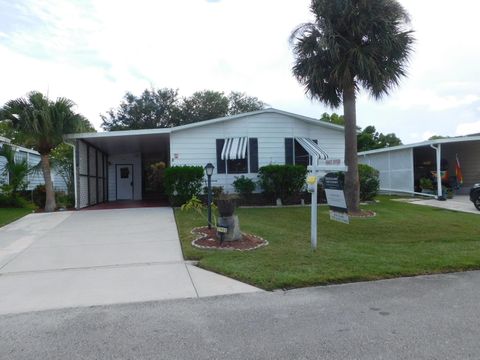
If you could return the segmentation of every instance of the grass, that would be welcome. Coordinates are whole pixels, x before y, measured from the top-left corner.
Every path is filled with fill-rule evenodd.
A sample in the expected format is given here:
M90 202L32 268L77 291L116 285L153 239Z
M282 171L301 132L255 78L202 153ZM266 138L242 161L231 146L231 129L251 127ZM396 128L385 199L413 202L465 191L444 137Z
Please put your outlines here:
M268 240L270 246L249 252L201 250L192 247L191 242L194 237L190 232L193 227L206 225L205 219L193 211L174 210L185 257L192 260L199 260L199 266L237 279L265 289L290 288L326 284L368 280L475 269L480 269L480 216L394 201L388 197L379 197L379 203L363 207L377 213L376 218L352 219L349 225L330 221L327 207L321 206L318 213L318 249L314 253L310 248L310 207L237 209L242 231L258 235Z
M0 227L1 227L18 219L32 212L32 209L26 208L0 208Z

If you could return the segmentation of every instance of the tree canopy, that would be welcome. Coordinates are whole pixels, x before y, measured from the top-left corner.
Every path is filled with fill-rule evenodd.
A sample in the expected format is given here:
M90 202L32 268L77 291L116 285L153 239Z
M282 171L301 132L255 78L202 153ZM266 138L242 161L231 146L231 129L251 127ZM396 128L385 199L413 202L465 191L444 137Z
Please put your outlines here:
M368 126L363 129L361 133L357 135L357 144L359 152L395 146L402 145L401 139L397 137L394 133L385 134L377 132L375 126Z
M232 92L226 96L223 92L208 90L198 91L187 97L180 97L177 90L165 88L161 89L147 89L139 96L127 92L118 108L109 110L106 115L102 115L102 128L107 131L171 127L251 111L259 110L265 108L265 104L257 98L238 92Z
M395 133L384 134L377 132L375 126L366 126L363 130L359 127L356 128L361 131L357 136L357 148L358 152L394 146L401 145L402 143L401 139L397 137ZM326 113L323 113L320 120L332 123L337 125L344 126L345 120L343 115L339 115L335 113L330 114Z

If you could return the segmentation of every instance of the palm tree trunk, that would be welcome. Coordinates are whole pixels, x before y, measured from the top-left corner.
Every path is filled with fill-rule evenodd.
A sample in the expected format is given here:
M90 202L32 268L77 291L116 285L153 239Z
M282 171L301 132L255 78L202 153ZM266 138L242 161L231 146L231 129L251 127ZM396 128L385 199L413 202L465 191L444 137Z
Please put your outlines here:
M55 196L52 179L51 180L51 175L50 162L49 155L43 154L41 156L41 165L44 178L46 194L46 198L45 209L46 212L50 212L54 211L56 207Z
M359 182L358 169L357 146L356 106L355 86L353 85L343 91L343 101L345 125L345 163L348 167L345 178L345 189L346 201L349 213L360 213L359 202Z

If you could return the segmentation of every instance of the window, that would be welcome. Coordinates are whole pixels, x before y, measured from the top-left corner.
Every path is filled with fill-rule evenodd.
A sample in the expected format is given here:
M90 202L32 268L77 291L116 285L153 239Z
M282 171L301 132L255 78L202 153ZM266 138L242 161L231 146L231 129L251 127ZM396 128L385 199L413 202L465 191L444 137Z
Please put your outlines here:
M310 156L306 150L303 147L296 139L294 142L294 164L297 165L301 165L306 166L310 165Z
M256 138L236 137L238 138L216 139L216 150L217 164L216 168L218 174L242 174L249 173L254 173L258 172L258 139Z
M285 138L285 164L291 164L307 166L311 164L311 156L303 146L294 138ZM318 141L314 140L312 141L316 143Z
M227 160L227 173L230 174L239 174L248 173L248 149L247 149L245 158L243 159L239 159Z

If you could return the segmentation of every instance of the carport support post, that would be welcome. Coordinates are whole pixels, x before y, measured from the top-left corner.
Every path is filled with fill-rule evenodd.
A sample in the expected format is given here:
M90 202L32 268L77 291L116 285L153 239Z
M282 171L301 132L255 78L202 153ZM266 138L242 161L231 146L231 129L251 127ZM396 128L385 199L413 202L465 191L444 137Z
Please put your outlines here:
M441 163L441 144L437 144L437 146L432 145L430 146L436 150L436 167L437 187L437 197L438 199L442 199L442 190Z

